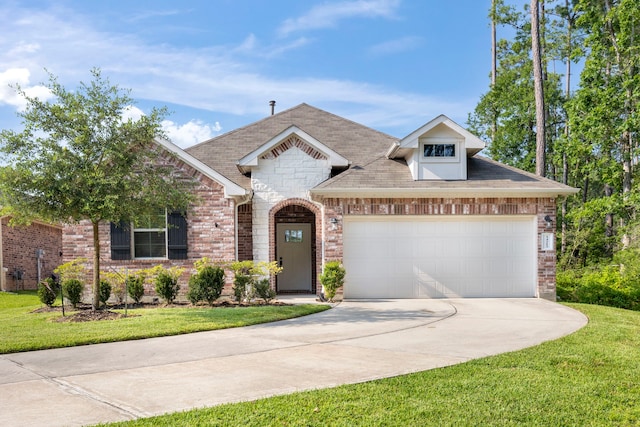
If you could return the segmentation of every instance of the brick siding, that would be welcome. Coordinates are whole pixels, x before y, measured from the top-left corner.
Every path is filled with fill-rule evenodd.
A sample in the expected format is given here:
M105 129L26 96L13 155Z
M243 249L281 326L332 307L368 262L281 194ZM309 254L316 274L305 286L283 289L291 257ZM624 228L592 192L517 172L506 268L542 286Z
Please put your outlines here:
M37 289L38 275L38 267L36 251L40 249L45 251L41 261L40 278L43 279L50 276L55 268L61 263L60 253L62 249L62 228L50 225L35 222L28 226L9 226L10 217L1 218L0 235L2 242L2 265L6 270L3 290L11 291L21 289ZM17 268L24 272L22 280L15 280L14 273Z
M99 238L101 251L101 271L112 271L127 267L131 273L161 264L166 268L175 266L187 269L180 280L180 294L185 294L188 289L188 278L193 272L193 262L206 256L215 262L227 263L236 260L235 245L235 202L224 197L224 190L223 186L198 172L179 160L173 158L172 163L183 174L194 177L198 182L194 190L199 202L187 211L187 243L188 247L187 260L152 259L111 260L110 225L107 221L99 224ZM87 258L87 284L91 284L93 253L93 236L92 225L88 220L79 223L65 226L62 240L63 248L63 261L67 262L77 258ZM231 271L226 271L225 294L230 293L233 277ZM152 297L156 295L152 285L145 284L145 295Z

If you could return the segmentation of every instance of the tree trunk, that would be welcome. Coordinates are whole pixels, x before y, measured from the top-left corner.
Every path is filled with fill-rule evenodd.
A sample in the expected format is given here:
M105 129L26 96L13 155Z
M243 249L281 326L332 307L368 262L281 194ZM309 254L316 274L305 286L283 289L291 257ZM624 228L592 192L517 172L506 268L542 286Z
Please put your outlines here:
M569 0L565 0L565 6L569 14L567 17L567 35L566 56L565 96L567 103L570 98L571 90L570 91L571 77L571 62L572 40L572 19L569 10ZM564 133L565 139L565 147L562 156L562 183L568 186L568 160L566 144L567 144L570 134L568 117L565 123ZM567 197L564 197L561 206L561 254L564 254L566 250L567 231L566 222L566 217L568 206Z
M93 245L94 249L93 270L92 304L92 310L95 311L99 309L100 305L99 285L100 281L100 252L99 229L99 221L92 221L93 231Z
M533 63L534 75L534 89L536 109L536 174L544 177L546 169L545 159L546 147L546 143L545 132L546 128L545 121L545 111L544 94L543 79L541 55L541 46L539 34L538 0L531 0L531 30Z
M497 33L496 35L497 7L496 0L492 0L491 9L491 32L492 36L491 39L491 53L492 57L491 64L491 86L492 90L495 88L497 76ZM493 121L491 131L491 138L492 142L495 140L497 132L497 114L494 110Z

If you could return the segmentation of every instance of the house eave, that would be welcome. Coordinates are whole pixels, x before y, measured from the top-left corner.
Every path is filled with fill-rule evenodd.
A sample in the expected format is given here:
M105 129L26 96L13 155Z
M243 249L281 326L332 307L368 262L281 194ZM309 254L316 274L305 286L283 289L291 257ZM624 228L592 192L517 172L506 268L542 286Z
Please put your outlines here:
M507 188L503 189L489 188L442 188L356 188L316 189L310 190L310 194L315 197L325 198L329 197L340 198L349 197L402 198L406 197L415 198L445 197L449 198L506 197L550 197L555 198L575 194L580 190L575 188L557 189L529 188L522 189L522 188L515 189Z
M247 195L247 190L227 178L202 162L189 154L176 145L169 141L161 138L156 138L155 142L168 151L176 156L185 163L224 187L224 198L241 198Z

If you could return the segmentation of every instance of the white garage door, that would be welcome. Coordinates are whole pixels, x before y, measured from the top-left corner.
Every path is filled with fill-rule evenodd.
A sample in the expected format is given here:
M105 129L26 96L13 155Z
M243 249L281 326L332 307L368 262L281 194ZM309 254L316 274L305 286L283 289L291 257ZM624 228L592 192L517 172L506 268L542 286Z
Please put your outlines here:
M487 217L435 216L423 217L398 217L346 216L344 220L344 264L347 273L344 289L344 298L438 298L461 297L533 297L536 293L536 229L535 218L531 216Z

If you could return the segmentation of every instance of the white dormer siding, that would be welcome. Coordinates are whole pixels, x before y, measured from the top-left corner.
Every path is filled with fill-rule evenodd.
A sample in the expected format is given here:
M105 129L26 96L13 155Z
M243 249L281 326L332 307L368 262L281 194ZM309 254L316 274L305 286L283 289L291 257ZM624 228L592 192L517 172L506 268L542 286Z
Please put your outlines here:
M484 143L464 129L443 115L441 115L410 134L391 147L387 154L387 158L404 158L410 170L414 180L467 180L467 158L472 156L484 148Z
M447 137L424 137L419 139L419 146L414 155L417 159L418 171L418 180L467 180L466 156L466 152L463 139Z

